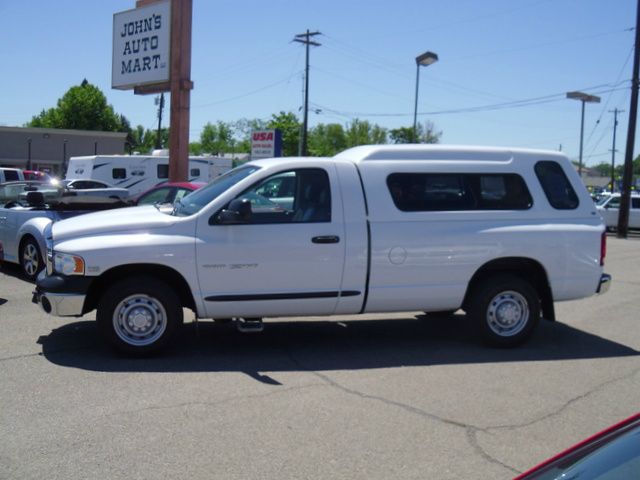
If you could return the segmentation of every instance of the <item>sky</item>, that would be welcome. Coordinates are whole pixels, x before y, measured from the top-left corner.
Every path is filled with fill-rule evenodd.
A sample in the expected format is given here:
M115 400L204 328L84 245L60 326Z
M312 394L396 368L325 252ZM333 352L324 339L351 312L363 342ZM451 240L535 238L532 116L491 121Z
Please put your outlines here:
M566 92L578 90L601 97L601 104L586 104L583 159L586 166L611 161L615 109L622 110L618 117L616 165L623 161L625 155L637 3L632 0L276 0L193 0L193 10L190 139L196 142L206 122L267 119L281 111L294 112L302 119L305 47L292 39L307 30L321 32L310 52L309 123L349 123L359 118L389 129L412 125L416 87L416 56L426 51L436 52L439 62L421 69L418 85L418 121L432 121L444 144L503 146L563 150L571 159L578 159L580 134L580 101L566 99ZM134 8L136 0L0 0L0 126L22 126L44 109L52 108L68 89L86 79L101 89L116 112L125 115L134 127L157 128L156 98L111 88L113 14ZM167 110L162 126L169 125Z

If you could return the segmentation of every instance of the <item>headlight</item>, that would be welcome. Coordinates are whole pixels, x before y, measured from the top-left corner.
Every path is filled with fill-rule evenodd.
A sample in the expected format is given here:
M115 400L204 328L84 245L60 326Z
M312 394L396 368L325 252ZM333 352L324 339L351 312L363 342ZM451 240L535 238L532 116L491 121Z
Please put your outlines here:
M85 269L85 265L84 261L81 257L74 255L56 252L53 254L54 271L66 275L84 275Z

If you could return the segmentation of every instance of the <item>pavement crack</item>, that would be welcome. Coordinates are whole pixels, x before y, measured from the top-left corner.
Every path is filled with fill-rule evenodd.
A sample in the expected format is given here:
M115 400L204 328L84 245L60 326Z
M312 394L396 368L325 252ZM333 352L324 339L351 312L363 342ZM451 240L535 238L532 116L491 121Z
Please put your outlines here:
M195 401L179 403L168 405L151 405L137 409L125 410L110 412L100 417L107 418L145 412L170 410L198 406L206 407L219 406L231 402L235 402L247 400L261 399L294 391L299 391L310 388L321 387L326 387L325 383L313 383L305 385L287 388L283 388L260 394L227 397L219 400L209 402L205 401Z
M553 411L526 422L518 424L500 425L486 427L480 430L488 432L496 430L514 430L520 428L524 428L560 415L565 410L574 404L607 387L617 382L626 380L636 375L640 372L640 368L636 368L624 375L608 380L597 385L583 393L570 399Z
M4 362L17 360L34 357L43 356L42 352L38 352L36 353L24 354L0 358L0 363Z
M439 416L409 404L389 399L381 396L368 394L345 386L337 382L325 374L307 368L289 351L285 349L287 355L294 364L301 370L303 370L319 378L328 385L349 395L357 396L358 398L380 402L388 406L395 407L412 414L438 422L446 425L463 429L465 432L468 443L475 452L486 461L500 466L508 470L513 473L519 473L519 471L492 456L481 447L477 438L477 433L485 429L476 426L451 419Z

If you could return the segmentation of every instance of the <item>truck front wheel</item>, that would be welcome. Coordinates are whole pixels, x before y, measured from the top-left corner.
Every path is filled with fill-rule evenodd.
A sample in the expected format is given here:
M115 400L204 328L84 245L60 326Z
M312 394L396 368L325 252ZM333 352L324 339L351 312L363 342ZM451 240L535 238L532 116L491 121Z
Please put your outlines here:
M127 354L142 356L155 352L166 346L172 337L178 325L182 323L182 308L178 296L166 283L147 276L141 276L123 280L109 287L98 304L97 317L98 328L109 343L117 349Z
M508 348L517 346L529 339L539 321L541 313L539 295L533 286L527 281L518 276L506 274L501 274L487 278L473 293L470 303L469 313L479 330L482 338L487 344L497 347Z

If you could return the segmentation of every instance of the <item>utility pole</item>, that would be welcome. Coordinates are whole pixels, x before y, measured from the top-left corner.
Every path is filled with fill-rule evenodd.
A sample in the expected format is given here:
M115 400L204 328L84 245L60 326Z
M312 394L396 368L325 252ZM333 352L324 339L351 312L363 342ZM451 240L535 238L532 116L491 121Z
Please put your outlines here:
M164 92L162 92L159 97L156 97L156 105L158 105L158 114L157 112L158 120L157 135L156 139L155 148L160 149L162 148L161 129L162 118L164 106Z
M623 113L625 110L620 110L616 108L612 111L609 111L609 113L614 113L614 118L613 141L612 150L611 173L611 193L615 192L614 191L615 179L615 163L616 143L616 133L618 122L617 118L619 113Z
M623 180L621 194L621 199L617 229L617 238L627 238L628 228L629 212L631 200L631 184L633 173L633 156L637 115L639 79L640 59L640 0L637 3L634 54L634 58L629 116Z
M301 43L306 46L305 79L304 111L303 116L303 124L301 146L301 152L302 156L307 155L307 142L308 120L309 77L309 46L321 46L321 44L310 39L313 37L322 33L318 31L311 32L307 29L306 33L295 35L293 41Z

